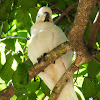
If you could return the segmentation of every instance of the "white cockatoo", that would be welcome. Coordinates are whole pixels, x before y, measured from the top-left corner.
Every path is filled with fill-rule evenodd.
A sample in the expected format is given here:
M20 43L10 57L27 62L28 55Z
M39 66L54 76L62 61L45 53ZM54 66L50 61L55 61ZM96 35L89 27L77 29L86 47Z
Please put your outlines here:
M29 43L28 51L28 55L33 64L33 65L37 62L37 58L38 58L45 53L47 53L54 49L55 48L62 43L68 40L62 30L57 26L53 23L52 18L52 12L50 8L48 7L41 7L38 12L37 15L36 19L36 23L31 27L31 37ZM54 87L58 81L65 72L70 66L72 62L72 57L73 53L71 52L69 52L65 54L57 59L53 65L53 63L48 66L44 71L39 73L39 77L44 81L51 91ZM73 85L72 78L65 86L62 90L57 100L78 100L78 99L75 92L73 88Z

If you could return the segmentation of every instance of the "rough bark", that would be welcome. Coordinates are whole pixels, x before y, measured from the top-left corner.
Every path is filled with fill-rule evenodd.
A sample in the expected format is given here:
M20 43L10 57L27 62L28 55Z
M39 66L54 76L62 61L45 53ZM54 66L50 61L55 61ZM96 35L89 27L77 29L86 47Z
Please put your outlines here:
M0 92L0 100L10 100L11 97L15 94L15 90L12 85L8 86L7 88Z

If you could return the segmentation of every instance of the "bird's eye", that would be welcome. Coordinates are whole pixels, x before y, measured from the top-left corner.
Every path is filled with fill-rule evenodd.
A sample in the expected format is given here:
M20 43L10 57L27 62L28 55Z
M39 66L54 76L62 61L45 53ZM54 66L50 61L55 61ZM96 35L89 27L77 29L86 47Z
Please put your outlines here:
M38 18L40 17L39 15Z

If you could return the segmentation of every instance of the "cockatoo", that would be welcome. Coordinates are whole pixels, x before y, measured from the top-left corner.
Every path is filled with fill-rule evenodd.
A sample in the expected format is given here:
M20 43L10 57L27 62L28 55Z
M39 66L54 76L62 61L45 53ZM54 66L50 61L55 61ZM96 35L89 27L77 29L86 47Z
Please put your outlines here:
M31 35L29 43L28 51L28 55L33 64L33 65L37 62L37 58L38 58L45 53L47 53L54 49L55 48L62 43L69 40L67 38L61 29L53 23L52 18L52 12L50 8L48 7L41 7L38 12L36 18L36 22L31 28ZM73 53L72 52L68 52L57 59L53 65L53 63L51 64L46 68L45 68L43 72L41 72L38 74L40 78L44 81L51 91L54 87L61 77L70 66L72 62L72 57ZM57 100L78 100L78 99L74 90L73 85L72 78L64 87L61 92Z

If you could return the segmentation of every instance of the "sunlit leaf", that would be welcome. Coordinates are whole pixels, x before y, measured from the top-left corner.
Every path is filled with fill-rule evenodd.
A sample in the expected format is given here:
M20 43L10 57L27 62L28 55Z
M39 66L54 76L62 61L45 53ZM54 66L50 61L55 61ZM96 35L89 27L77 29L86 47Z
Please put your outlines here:
M30 18L27 10L24 10L20 8L17 10L16 18L16 22L17 20L16 24L18 28L23 29L28 25L29 25L30 21L29 22Z
M46 84L42 81L41 84L41 88L44 94L46 94L49 90L49 89Z
M12 50L14 51L15 49L15 43L14 39L6 39L3 41L2 42L6 44L6 47L5 47L7 51Z
M35 8L30 8L29 12L30 12L31 15L30 16L33 22L35 23L37 14L38 9L37 11Z
M6 62L2 67L2 68L0 72L0 76L6 83L10 81L12 77L14 70L13 71L12 66L14 58L11 54L8 54L6 57Z

